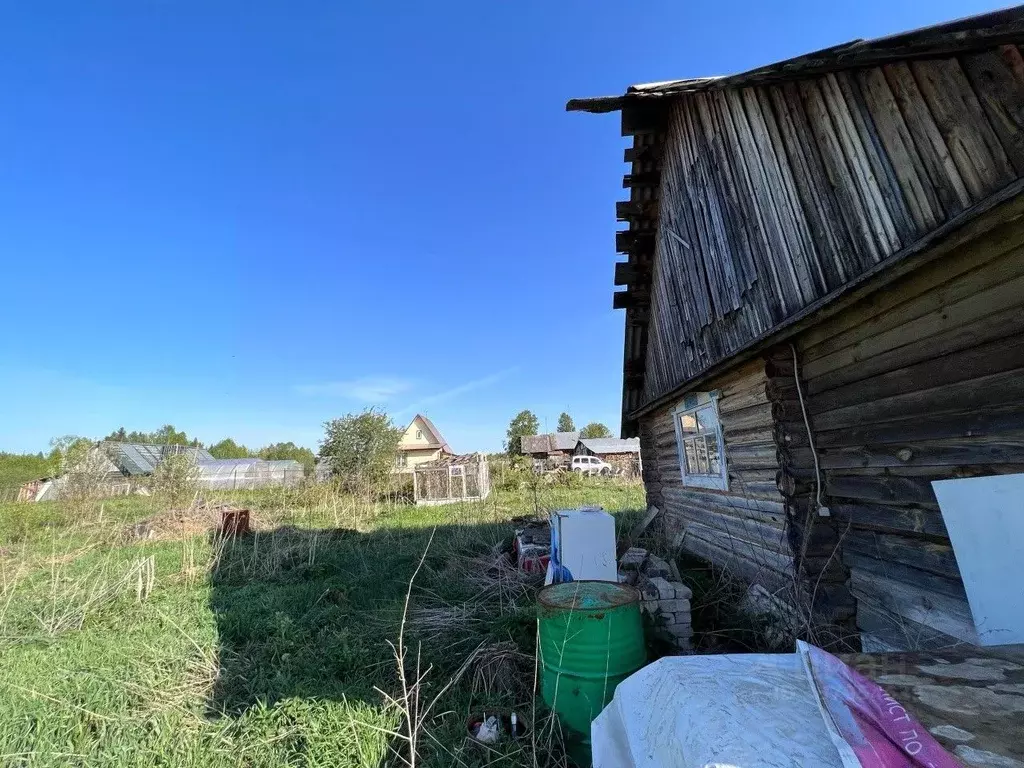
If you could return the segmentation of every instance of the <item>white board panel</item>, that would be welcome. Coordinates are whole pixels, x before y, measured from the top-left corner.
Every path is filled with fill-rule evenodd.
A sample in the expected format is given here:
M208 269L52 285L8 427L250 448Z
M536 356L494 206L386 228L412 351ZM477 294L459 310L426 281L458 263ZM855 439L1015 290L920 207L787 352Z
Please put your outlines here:
M1024 473L977 478L943 480L932 483L953 546L981 644L985 646L1024 642L1024 512Z

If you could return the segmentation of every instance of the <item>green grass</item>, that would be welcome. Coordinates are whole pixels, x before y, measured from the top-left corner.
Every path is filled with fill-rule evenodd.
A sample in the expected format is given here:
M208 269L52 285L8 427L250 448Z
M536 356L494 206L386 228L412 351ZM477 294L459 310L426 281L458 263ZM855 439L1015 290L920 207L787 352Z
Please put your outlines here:
M483 503L429 508L358 503L320 489L236 494L233 501L249 505L264 531L227 543L205 534L185 540L125 540L129 524L162 510L158 499L135 497L77 506L53 503L0 505L0 766L376 766L402 764L392 751L405 749L392 732L403 727L402 713L384 697L401 691L393 652L410 577L427 550L413 590L407 631L407 672L412 673L419 652L424 704L435 697L479 645L488 653L436 702L419 738L420 766L533 766L530 746L506 745L491 755L464 743L465 720L471 712L511 710L532 713L533 609L528 590L480 590L478 559L511 533L510 518L547 509L598 503L615 512L643 508L643 488L596 481L577 487L546 486L537 491L497 491Z

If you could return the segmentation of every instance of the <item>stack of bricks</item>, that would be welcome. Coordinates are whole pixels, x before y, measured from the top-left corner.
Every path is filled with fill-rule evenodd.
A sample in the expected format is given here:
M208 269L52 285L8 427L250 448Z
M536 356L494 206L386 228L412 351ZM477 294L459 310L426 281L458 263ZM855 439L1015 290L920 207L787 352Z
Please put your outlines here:
M661 558L648 554L645 550L633 547L629 549L620 560L620 575L621 579L636 586L641 593L643 611L651 616L658 628L679 651L688 652L692 650L692 629L690 608L691 590L679 580L678 570Z

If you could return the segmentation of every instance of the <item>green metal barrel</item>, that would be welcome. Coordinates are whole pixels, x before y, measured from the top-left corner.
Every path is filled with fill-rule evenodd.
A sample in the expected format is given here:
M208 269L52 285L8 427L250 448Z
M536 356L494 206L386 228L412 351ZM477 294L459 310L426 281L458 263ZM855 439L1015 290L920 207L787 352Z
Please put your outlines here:
M591 722L611 699L617 684L647 663L638 591L631 586L609 582L579 581L547 586L539 594L539 645L542 669L541 690L543 700L558 716L561 724L589 744Z

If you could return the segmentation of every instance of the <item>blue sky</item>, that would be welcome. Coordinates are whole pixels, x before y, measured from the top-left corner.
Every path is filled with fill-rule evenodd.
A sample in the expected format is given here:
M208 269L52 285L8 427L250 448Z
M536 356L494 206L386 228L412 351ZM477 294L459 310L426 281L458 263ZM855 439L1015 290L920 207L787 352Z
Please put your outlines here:
M0 116L0 251L5 279L0 309L0 450L42 451L52 436L73 433L99 437L118 426L149 430L168 422L209 442L228 435L252 445L287 439L315 448L323 420L378 403L404 422L417 410L426 411L458 451L499 449L510 417L528 407L552 430L560 410L618 428L623 313L611 310L615 201L624 198L618 117L564 113L567 98L619 93L629 83L733 72L859 37L873 37L999 7L971 1L753 2L456 2L71 2L4 3L0 11L0 91L5 97Z

